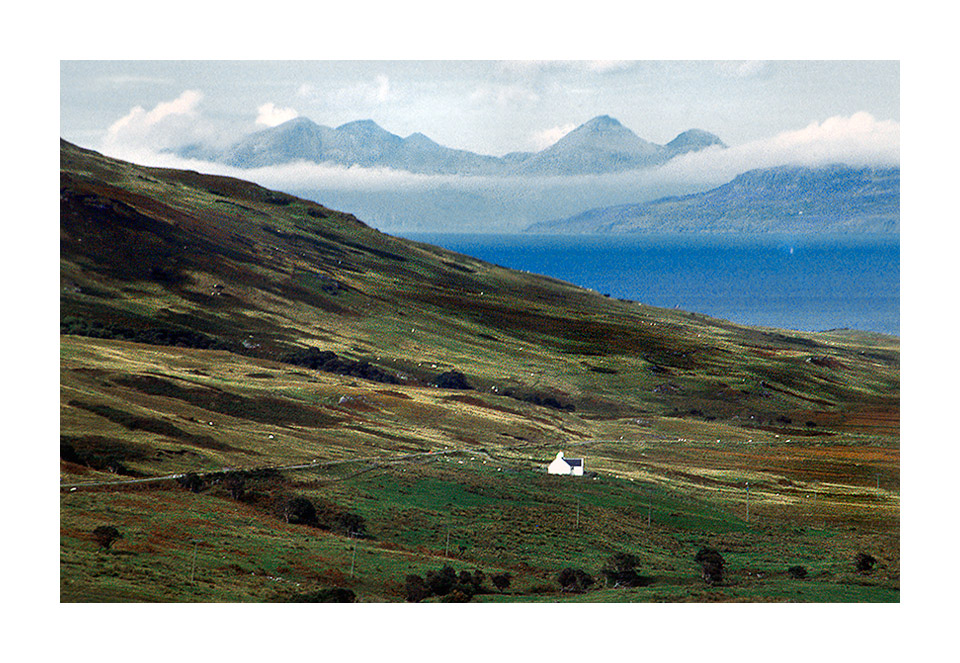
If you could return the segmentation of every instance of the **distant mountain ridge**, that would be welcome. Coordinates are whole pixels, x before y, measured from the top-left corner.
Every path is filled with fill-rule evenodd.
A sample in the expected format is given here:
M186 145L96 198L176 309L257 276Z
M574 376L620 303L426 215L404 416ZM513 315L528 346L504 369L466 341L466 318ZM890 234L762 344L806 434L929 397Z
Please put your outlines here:
M528 228L528 232L555 233L707 232L803 232L810 231L873 232L880 233L899 232L900 180L899 167L875 168L837 164L819 168L788 166L751 170L738 176L726 184L706 192L662 198L648 202L592 209L570 217L535 223Z
M333 128L317 124L308 118L298 117L280 125L250 134L223 151L196 144L172 150L181 156L208 160L246 169L278 165L300 160L348 166L385 167L423 174L490 175L567 175L611 173L659 165L681 154L714 146L726 147L718 137L705 131L694 129L682 133L666 145L659 145L642 139L614 118L605 115L596 117L576 128L551 146L539 152L512 152L500 158L442 146L420 132L404 138L388 132L371 120L358 120Z

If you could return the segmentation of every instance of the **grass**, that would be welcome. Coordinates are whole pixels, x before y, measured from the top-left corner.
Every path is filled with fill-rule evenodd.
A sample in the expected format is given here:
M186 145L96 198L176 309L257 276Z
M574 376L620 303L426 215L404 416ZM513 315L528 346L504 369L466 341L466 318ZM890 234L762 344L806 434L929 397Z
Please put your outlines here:
M603 297L547 278L518 273L432 247L387 237L343 214L235 180L133 166L64 146L61 153L61 312L73 333L61 335L61 438L77 448L61 462L61 601L279 601L324 587L349 587L363 601L403 601L405 577L444 566L514 574L509 592L478 595L480 601L898 601L899 581L899 343L895 338L847 333L812 334L759 329ZM559 594L556 574L571 565L595 574L615 551L635 554L654 584L634 591L599 587L581 595ZM364 518L371 537L359 540L282 520L268 504L286 494L332 503ZM220 484L192 494L170 481L130 485L112 483L125 477L217 472L226 469L284 468L276 482L258 486L248 501L235 501ZM398 381L392 384L283 364L285 355L309 346L332 351L350 362L367 362ZM727 579L721 587L705 587L693 557L702 546L717 547L728 561ZM549 477L543 469L559 450L585 457L589 477ZM107 523L125 534L109 552L98 550L89 532ZM438 373L461 370L473 390L447 390L429 386ZM861 549L882 560L870 577L854 574L851 561ZM216 341L216 349L144 344L196 341L195 332ZM796 582L783 574L794 563L810 570L810 579ZM114 339L83 336L96 329L116 332ZM745 482L750 482L750 520L746 518Z

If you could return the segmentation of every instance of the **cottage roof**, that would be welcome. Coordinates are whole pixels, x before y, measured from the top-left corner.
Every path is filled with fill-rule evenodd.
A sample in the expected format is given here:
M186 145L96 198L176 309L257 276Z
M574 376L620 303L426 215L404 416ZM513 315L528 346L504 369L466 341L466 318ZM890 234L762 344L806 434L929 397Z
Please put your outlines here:
M583 458L566 458L566 456L563 460L572 467L577 467L583 465Z

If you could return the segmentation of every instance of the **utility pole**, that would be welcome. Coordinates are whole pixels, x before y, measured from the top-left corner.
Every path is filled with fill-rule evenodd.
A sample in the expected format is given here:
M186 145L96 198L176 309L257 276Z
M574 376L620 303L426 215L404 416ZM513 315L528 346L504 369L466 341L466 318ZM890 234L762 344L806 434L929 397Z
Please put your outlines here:
M197 544L202 541L199 539L191 539L194 545L193 550L190 579L191 583L194 583L195 577L196 560L197 552Z
M578 494L577 498L576 515L576 528L579 529L580 519L580 497Z
M449 526L447 530L445 550L444 555L444 558L448 556L450 533Z
M351 564L350 571L350 577L354 577L354 573L356 553L356 544L354 540L353 545Z
M649 528L651 524L651 512L652 508L651 504L648 503L647 522L647 527Z
M749 482L746 482L746 522L748 523L750 522L749 505L750 485Z

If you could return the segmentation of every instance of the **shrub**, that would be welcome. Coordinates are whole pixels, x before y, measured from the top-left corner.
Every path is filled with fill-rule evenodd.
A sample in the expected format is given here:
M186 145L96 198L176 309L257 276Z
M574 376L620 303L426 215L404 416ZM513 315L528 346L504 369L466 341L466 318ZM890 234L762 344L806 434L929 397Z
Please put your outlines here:
M705 547L700 549L695 557L695 561L701 565L703 579L707 584L714 585L721 583L722 579L724 562L723 558L718 551Z
M493 584L501 593L506 590L510 586L512 578L511 574L508 572L493 575L491 579Z
M453 588L457 581L457 575L454 569L450 565L445 565L438 571L428 571L426 575L426 584L432 595L443 596L450 592Z
M625 553L616 553L607 560L601 572L614 587L632 587L645 586L651 583L652 579L640 575L635 571L639 561L634 555Z
M204 487L204 482L202 478L195 473L187 473L177 478L177 482L181 487L194 493L199 493Z
M855 564L857 572L863 574L870 573L877 561L873 556L863 552L858 552L858 553L855 559Z
M591 576L581 569L569 567L562 570L558 575L557 580L561 588L561 591L577 593L581 593L594 584L594 580Z
M429 597L431 593L423 577L413 574L406 576L405 582L406 602L419 602Z
M312 502L308 499L300 496L287 500L284 505L282 514L287 523L298 524L315 525L317 522L317 515L316 510Z
M291 599L291 602L320 603L351 603L356 602L356 595L351 589L335 587L323 589L317 591L295 596Z
M436 377L432 384L437 387L443 389L469 390L472 389L471 385L468 383L464 374L456 370L452 370L441 374Z
M790 567L787 571L791 578L796 579L803 579L807 577L808 573L806 569L802 566L796 565Z
M112 544L118 539L122 538L123 536L116 527L112 526L102 525L97 527L93 531L93 535L94 539L100 546L103 550L109 550Z

